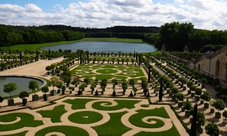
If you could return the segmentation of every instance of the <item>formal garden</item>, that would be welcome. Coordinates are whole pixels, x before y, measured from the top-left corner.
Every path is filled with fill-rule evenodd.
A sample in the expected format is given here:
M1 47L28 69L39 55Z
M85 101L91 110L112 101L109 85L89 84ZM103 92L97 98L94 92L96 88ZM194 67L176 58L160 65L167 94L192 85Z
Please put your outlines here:
M28 112L25 110L14 111L9 113L5 113L1 114L0 119L0 125L1 135L7 136L11 136L15 135L19 136L30 135L56 135L63 134L69 136L77 134L78 135L135 135L139 136L150 135L155 135L160 136L164 134L168 135L180 136L176 127L175 123L171 119L171 113L167 113L165 108L169 109L169 106L149 105L147 99L122 99L112 98L108 99L104 98L66 98L56 101L56 104L51 106L40 108L35 110L31 110Z
M195 123L197 125L193 132L204 134L216 134L218 133L225 134L226 115L225 104L225 94L220 94L220 99L215 100L211 98L211 94L205 89L206 84L213 85L216 89L223 88L218 80L199 73L175 61L171 60L159 55L132 53L91 53L80 50L74 53L67 51L61 51L55 52L51 51L42 53L33 52L41 59L45 59L50 60L59 55L65 57L62 62L51 64L44 68L49 79L44 87L38 89L37 83L33 81L29 83L28 88L33 91L31 93L21 92L19 96L24 107L22 111L26 109L29 113L22 113L18 111L8 114L3 112L0 120L4 126L2 130L9 130L3 133L5 135L9 134L14 136L14 133L9 133L17 131L15 135L32 135L34 131L36 135L41 135L45 134L56 135L63 133L69 135L74 133L70 131L62 132L68 130L74 130L82 135L89 135L92 133L99 135L104 135L108 133L112 133L118 135L128 134L143 135L151 135L151 133L158 133L154 135L166 133L176 135L180 135L176 128L183 125L182 129L190 133ZM167 116L166 111L161 109L166 109L167 105L181 123L176 126L172 123L166 127L165 120L173 116ZM15 97L11 97L11 92L15 91L15 85L11 84L4 85L4 91L10 94L8 101L8 106L13 106ZM98 102L89 107L90 99L79 100L83 97L93 97L94 101L98 101L110 96L115 102L106 102L102 103ZM33 109L29 104L36 101L41 104L45 100L48 104ZM111 121L98 125L93 125L105 118ZM28 124L34 129L20 128L21 124ZM137 116L127 117L128 114L137 112L142 114ZM34 123L26 123L27 119L21 119L28 116ZM120 127L118 132L111 130L114 125ZM137 110L136 104L146 100L146 104L141 104ZM18 63L23 62L20 59L20 53L14 53L18 55ZM43 92L43 97L35 92L40 90ZM32 94L32 101L25 100ZM118 98L126 99L128 101L114 100ZM138 118L142 118L141 121L132 122ZM160 130L160 132L154 132L153 128ZM108 131L101 131L106 126ZM66 103L71 104L71 108L68 107ZM150 119L150 116L155 116L155 119ZM63 122L67 117L69 122ZM148 108L151 112L143 111ZM162 128L164 125L166 130L157 128ZM111 118L119 118L117 121ZM78 108L72 106L83 106ZM161 107L158 109L150 107ZM123 124L128 121L130 124ZM53 100L52 97L58 98ZM119 107L116 105L124 105ZM118 113L122 109L122 113ZM92 115L92 119L88 118ZM12 61L12 58L7 61Z
M89 77L90 78L95 80L96 79L100 80L105 78L110 81L113 79L115 79L119 81L132 79L139 80L143 78L146 78L139 66L129 65L123 65L99 64L83 64L85 65L80 65L72 70L72 74L74 74L83 78Z

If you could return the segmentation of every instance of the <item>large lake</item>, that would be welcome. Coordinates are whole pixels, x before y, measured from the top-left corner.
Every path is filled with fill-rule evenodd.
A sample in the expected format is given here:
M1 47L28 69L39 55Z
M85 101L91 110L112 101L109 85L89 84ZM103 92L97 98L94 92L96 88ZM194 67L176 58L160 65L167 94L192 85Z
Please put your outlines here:
M127 53L129 52L133 52L135 51L139 53L146 52L152 52L156 51L155 47L148 44L142 43L137 43L119 42L101 42L88 41L84 42L79 42L71 44L65 44L53 46L44 47L43 49L46 50L56 51L60 49L65 50L72 50L72 52L76 52L79 49L86 51L93 52L123 52Z

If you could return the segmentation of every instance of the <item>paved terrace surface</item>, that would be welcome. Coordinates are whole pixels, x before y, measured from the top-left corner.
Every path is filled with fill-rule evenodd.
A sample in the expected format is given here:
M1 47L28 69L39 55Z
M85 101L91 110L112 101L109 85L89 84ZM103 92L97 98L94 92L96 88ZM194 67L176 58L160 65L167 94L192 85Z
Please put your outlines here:
M4 70L5 71L0 71L0 75L19 75L36 76L41 76L47 78L48 78L50 77L46 75L46 69L45 71L46 66L50 65L54 63L60 62L65 58L61 57L59 58L58 58L50 60L39 60L39 61L28 64L18 67L10 69Z

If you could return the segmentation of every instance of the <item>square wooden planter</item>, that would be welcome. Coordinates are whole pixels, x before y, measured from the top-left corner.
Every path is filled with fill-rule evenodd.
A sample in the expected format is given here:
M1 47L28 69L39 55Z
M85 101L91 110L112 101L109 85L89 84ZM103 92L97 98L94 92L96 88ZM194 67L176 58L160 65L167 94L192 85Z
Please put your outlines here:
M33 95L32 96L32 101L36 101L40 98L39 97L37 94L35 94Z
M13 106L14 104L14 99L9 99L8 102L8 106Z

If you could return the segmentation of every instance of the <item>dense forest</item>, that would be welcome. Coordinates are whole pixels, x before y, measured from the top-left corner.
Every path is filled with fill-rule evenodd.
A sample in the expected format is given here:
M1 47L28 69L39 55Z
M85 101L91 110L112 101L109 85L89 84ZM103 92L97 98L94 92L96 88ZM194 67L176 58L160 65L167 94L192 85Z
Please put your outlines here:
M181 23L175 22L171 23L167 23L161 26L159 32L160 33L152 34L147 34L145 37L146 41L154 44L156 48L160 49L164 43L166 50L171 51L183 51L183 50L186 45L189 49L189 51L198 51L205 52L209 50L210 51L214 51L218 49L227 44L227 31L217 30L211 30L213 31L207 30L195 29L193 24L191 23Z
M160 49L163 44L165 45L167 51L183 51L186 44L190 51L199 51L204 52L209 50L214 51L218 49L227 44L227 31L217 30L207 30L195 29L193 23L184 23L174 22L172 23L166 23L159 27L149 26L151 27L139 26L118 26L103 28L92 28L76 27L61 25L54 25L32 26L20 26L0 25L0 47L5 46L10 46L18 44L32 44L53 42L64 41L68 41L81 39L85 37L96 37L94 38L103 37L129 38L141 39L145 42L149 43L154 44L157 49Z

